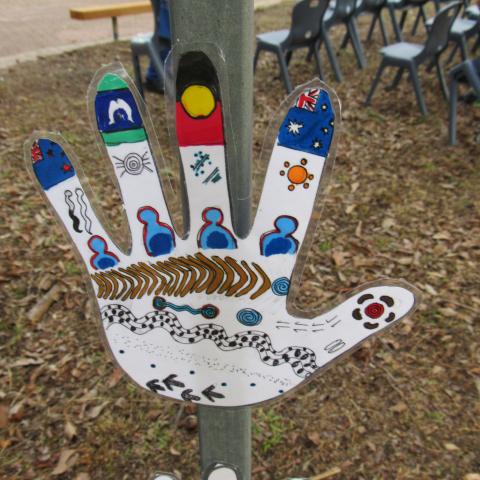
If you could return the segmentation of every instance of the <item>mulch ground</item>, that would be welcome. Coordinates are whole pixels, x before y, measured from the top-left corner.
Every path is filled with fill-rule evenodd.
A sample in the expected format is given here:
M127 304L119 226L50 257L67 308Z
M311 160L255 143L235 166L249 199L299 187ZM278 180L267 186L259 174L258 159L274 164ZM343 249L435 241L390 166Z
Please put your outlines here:
M459 107L459 147L447 146L447 106L441 95L434 73L420 72L430 116L420 117L412 90L406 79L394 93L379 89L371 107L364 107L363 101L379 61L380 36L378 31L371 43L364 43L369 67L358 71L350 46L338 56L346 80L336 85L325 59L325 69L343 104L343 121L334 173L327 189L324 208L303 277L300 302L306 308L319 308L334 297L364 282L384 276L407 279L424 293L419 310L413 317L326 372L293 396L253 411L253 478L262 480L301 476L341 479L480 479L480 361L478 312L480 308L480 188L480 108L471 105ZM129 44L121 43L90 48L19 65L0 73L0 286L0 477L6 479L144 479L158 469L180 472L183 479L199 478L196 409L154 397L132 386L108 360L98 334L95 312L89 302L81 265L26 171L22 145L34 128L61 132L74 148L116 234L123 232L118 197L93 137L85 105L85 92L97 68L117 58L131 71ZM258 160L264 133L284 94L273 55L262 55L255 80L254 162L253 179L256 194L261 186L265 165ZM256 13L257 32L288 26L292 2ZM163 96L148 93L147 100L162 146L168 143ZM317 73L301 53L294 55L290 67L294 84L304 83ZM164 149L170 167L165 171L178 191L178 170L172 150ZM369 19L360 19L361 33L364 39ZM343 33L339 28L334 40L338 46Z

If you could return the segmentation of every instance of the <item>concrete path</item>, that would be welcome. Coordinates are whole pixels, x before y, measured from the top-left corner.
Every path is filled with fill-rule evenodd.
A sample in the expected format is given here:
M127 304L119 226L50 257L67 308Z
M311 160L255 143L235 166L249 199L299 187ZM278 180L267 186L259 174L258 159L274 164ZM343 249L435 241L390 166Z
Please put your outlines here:
M101 5L129 2L133 0L15 0L2 2L2 14L0 18L0 69L19 62L34 59L40 56L58 53L94 44L112 41L112 27L110 19L101 19L89 21L71 20L69 14L69 9L73 7ZM118 19L120 38L129 38L137 33L152 31L153 21L151 13L119 17ZM254 0L256 10L282 0Z

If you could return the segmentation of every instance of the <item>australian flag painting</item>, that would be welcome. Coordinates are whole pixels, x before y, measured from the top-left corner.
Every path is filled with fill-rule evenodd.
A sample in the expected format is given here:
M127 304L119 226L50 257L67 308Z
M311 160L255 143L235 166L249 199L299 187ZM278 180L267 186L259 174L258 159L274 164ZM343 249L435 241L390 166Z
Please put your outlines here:
M328 153L333 136L334 126L334 112L328 95L326 91L316 88L310 88L304 90L299 96L294 104L290 109L283 122L280 128L278 138L278 144L285 147L325 157Z
M75 176L75 171L73 166L63 150L58 144L48 139L40 139L33 143L31 149L31 153L34 173L45 191L69 178Z

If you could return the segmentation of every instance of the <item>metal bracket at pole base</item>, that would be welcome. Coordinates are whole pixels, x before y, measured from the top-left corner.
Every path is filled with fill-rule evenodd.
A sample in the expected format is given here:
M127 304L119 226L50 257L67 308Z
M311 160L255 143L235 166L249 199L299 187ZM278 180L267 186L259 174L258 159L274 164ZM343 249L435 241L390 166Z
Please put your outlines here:
M239 480L235 467L230 466L221 464L215 464L208 468L205 472L201 480ZM179 480L171 474L165 473L157 473L153 480ZM297 477L293 478L289 478L288 480L308 480L308 478L302 477Z
M202 480L239 480L236 468L233 466L221 464L217 463L210 466L206 469L202 476ZM157 473L153 480L179 480L171 474L167 473Z

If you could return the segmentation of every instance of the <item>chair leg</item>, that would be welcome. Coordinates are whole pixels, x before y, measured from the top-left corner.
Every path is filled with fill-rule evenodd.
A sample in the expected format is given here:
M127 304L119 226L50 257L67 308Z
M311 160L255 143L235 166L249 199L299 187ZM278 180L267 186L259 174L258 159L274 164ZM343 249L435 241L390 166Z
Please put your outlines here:
M260 52L260 48L257 44L256 50L254 56L254 58L253 67L255 73L256 69L259 57Z
M373 15L372 21L371 21L367 36L366 40L369 41L371 40L374 29L378 18L378 14L376 11Z
M448 91L443 71L441 67L439 56L438 55L435 59L435 63L437 72L437 76L439 81L443 96L445 100L448 100Z
M389 86L387 90L391 91L397 88L402 78L405 68L401 67L399 67L395 76L392 82Z
M478 34L477 39L472 49L472 53L475 53L478 48L480 48L480 34Z
M323 35L323 39L329 60L335 75L337 81L340 82L342 81L342 76L340 68L338 64L336 56L333 48L331 42L328 32L324 30Z
M376 89L382 74L386 66L384 62L382 61L378 69L373 81L369 92L367 96L365 101L365 105L369 105Z
M420 7L417 13L416 17L412 30L411 34L414 35L416 35L418 27L421 17L421 10Z
M347 46L350 39L350 37L349 32L347 27L347 30L344 35L342 42L340 46L340 49L345 49Z
M406 19L408 14L408 10L404 10L402 13L400 21L400 29L402 32L406 21Z
M314 55L319 77L323 82L324 79L324 74L321 62L320 54L319 49L317 45L316 44L313 48L313 55Z
M348 31L350 36L357 60L358 65L360 69L364 69L367 63L364 55L363 50L356 25L355 19L351 18L347 25Z
M450 89L449 114L449 143L451 146L456 145L456 135L457 113L457 103L458 99L457 82L455 78L451 78Z
M287 93L289 93L293 90L291 82L288 71L288 67L285 56L284 52L280 49L277 52L278 61L279 61L281 77L282 77Z
M423 24L426 31L427 31L426 23L428 19L427 16L424 5L421 5L420 10L420 14L423 21Z
M460 42L460 48L463 62L464 61L469 59L468 47L465 35L461 35Z
M456 43L452 49L448 58L446 62L447 65L451 63L452 62L454 57L457 52L459 47L457 43Z
M389 12L392 25L395 34L396 40L397 42L401 42L403 40L400 28L398 24L393 5L387 3L387 7Z
M381 32L383 39L384 44L385 46L388 45L388 37L385 24L382 15L382 11L380 11L378 15L380 26Z
M286 52L285 57L287 65L287 67L290 63L292 56L292 51L290 50Z
M143 84L142 80L142 76L140 63L138 55L132 53L132 61L134 73L135 80L135 84L142 98L144 98Z
M427 115L428 113L423 96L421 89L420 82L418 76L417 67L414 63L409 66L410 78L414 88L417 101L420 111L422 115Z

